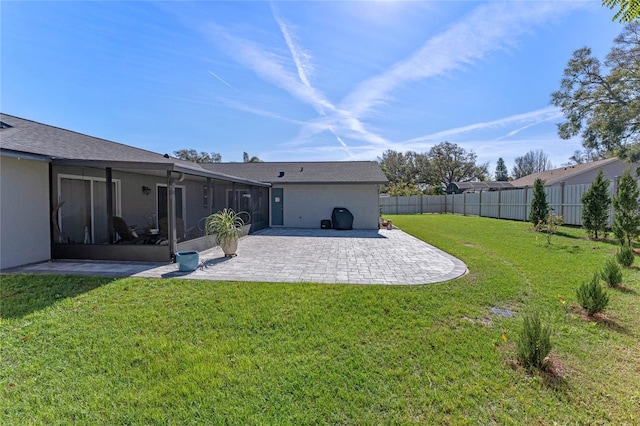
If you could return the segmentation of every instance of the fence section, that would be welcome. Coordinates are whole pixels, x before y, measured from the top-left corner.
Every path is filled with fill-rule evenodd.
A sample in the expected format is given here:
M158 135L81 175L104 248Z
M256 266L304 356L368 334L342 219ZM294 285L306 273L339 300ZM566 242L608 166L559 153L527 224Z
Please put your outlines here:
M523 189L491 191L485 192L456 194L448 195L386 196L380 196L380 208L382 214L411 214L434 213L448 213L524 221L528 221L533 192L532 187ZM579 185L562 185L545 188L548 203L554 213L563 216L565 224L582 226L582 196L590 188L589 183ZM612 182L609 187L609 194L613 197L617 186ZM611 209L609 217L609 225L613 220L613 212Z

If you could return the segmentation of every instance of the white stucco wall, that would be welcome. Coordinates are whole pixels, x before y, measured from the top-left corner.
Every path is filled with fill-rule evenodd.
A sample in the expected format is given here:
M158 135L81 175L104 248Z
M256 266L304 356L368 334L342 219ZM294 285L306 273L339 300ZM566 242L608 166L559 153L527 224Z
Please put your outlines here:
M50 245L49 192L48 162L0 156L0 268L3 269L30 263L51 259Z
M339 184L335 185L313 184L284 184L282 185L274 185L274 188L283 188L284 192L283 196L284 222L284 227L309 228L320 228L321 219L330 219L334 207L346 207L354 216L353 229L378 229L379 208L378 185L372 184Z

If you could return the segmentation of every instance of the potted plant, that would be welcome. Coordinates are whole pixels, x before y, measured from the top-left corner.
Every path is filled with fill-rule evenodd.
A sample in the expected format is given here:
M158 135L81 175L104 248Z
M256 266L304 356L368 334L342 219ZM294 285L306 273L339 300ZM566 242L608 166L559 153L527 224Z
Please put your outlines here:
M207 217L205 224L205 229L206 235L211 235L215 237L215 241L222 249L226 257L235 257L238 244L238 240L243 236L243 230L245 222L240 215L249 215L245 212L236 212L231 209L226 208Z

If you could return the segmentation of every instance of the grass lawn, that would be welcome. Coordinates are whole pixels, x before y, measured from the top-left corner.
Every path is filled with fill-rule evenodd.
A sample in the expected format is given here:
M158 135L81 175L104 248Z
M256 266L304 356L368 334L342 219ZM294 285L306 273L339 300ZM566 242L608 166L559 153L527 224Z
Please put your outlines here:
M392 216L393 224L465 261L471 273L448 283L409 287L197 281L176 279L119 279L18 275L0 277L0 424L359 424L640 424L640 272L635 268L624 270L623 290L608 290L611 301L604 315L587 321L576 306L575 290L617 250L612 243L587 241L580 229L562 228L548 246L544 236L528 231L527 223L448 215ZM524 313L537 310L552 328L552 373L529 374L515 364L514 340ZM514 311L514 318L504 318L491 312L492 307Z

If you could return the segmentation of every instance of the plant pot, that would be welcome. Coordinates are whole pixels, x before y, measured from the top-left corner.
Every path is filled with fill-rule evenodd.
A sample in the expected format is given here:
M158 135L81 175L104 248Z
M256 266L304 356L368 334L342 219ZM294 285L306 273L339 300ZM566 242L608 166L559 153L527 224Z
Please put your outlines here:
M225 257L232 257L236 256L236 252L238 247L238 240L232 240L234 241L229 241L222 244L220 246L223 251L225 255Z

